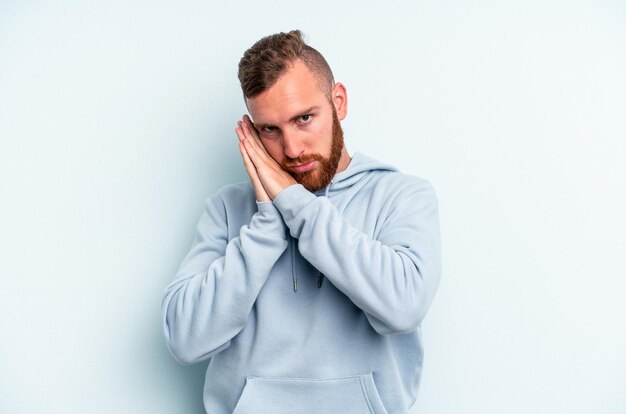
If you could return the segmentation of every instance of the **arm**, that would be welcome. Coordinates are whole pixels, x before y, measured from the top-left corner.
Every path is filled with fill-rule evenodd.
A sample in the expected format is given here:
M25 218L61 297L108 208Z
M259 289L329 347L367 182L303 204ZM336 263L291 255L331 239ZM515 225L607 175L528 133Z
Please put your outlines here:
M162 301L163 327L167 345L173 356L181 363L190 364L204 360L229 346L232 338L240 332L245 325L252 307L273 266L287 246L285 230L281 216L271 202L249 157L242 141L248 136L252 138L250 127L239 122L235 131L239 139L239 148L244 166L248 174L256 196L257 211L252 217L248 226L243 226L238 236L229 241L229 236L225 205L219 196L208 198L206 209L200 219L197 234L190 251L184 259L174 280L165 290Z
M438 203L434 190L428 181L403 178L404 188L396 192L394 203L386 217L381 217L385 224L375 239L349 224L327 198L315 196L299 184L289 184L288 174L267 154L257 134L251 133L240 137L250 161L258 173L258 179L279 210L292 235L300 240L299 247L301 254L359 307L364 311L372 327L380 334L402 333L414 331L419 325L433 299L440 277L440 242L438 216Z
M252 307L273 266L287 246L285 228L280 215L271 202L257 202L258 211L253 215L249 225L242 227L239 235L228 241L228 231L223 201L217 195L207 199L207 204L198 224L197 235L174 280L165 290L162 302L163 329L168 349L179 362L186 364L199 362L228 347L231 341L244 327Z
M301 185L292 185L280 192L274 201L293 237L299 238L299 248L302 255L360 308L364 311L372 327L380 334L404 333L414 331L422 321L433 298L440 279L440 244L437 197L431 184L424 180L412 180L398 192L387 216L379 218L385 221L376 240L354 227L341 216L335 206L325 197L317 197L304 189Z

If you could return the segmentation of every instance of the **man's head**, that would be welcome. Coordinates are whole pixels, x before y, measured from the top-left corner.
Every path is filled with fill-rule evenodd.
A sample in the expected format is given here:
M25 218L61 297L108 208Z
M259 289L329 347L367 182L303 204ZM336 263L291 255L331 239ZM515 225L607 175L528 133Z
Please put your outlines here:
M245 101L263 145L272 158L311 192L326 187L336 173L346 168L350 160L343 142L343 134L339 121L345 118L347 110L347 95L344 85L334 82L332 73L326 61L320 53L304 43L301 33L297 30L286 33L281 33L263 38L246 51L239 64L239 76Z
M331 91L334 84L333 74L325 58L315 49L305 43L300 30L294 30L287 33L280 33L264 37L258 41L249 49L245 53L239 63L239 70L238 75L245 99L253 98L272 86L278 80L297 59L305 64L317 78L320 88L326 95L329 100L331 99Z

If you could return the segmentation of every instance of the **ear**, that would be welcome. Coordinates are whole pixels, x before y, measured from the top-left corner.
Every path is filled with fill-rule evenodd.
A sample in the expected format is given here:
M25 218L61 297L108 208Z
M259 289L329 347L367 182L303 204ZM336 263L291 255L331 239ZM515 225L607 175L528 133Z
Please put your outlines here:
M347 106L348 102L347 97L347 92L345 87L341 82L336 82L332 89L332 100L336 110L337 114L339 120L343 120L347 114Z

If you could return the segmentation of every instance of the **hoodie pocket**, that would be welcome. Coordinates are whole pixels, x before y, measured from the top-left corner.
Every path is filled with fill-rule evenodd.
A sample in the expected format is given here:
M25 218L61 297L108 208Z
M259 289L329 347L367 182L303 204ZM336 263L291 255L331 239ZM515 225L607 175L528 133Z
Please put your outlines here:
M232 414L320 414L387 414L376 388L372 373L368 372L360 375L350 377L325 379L248 377L242 394Z

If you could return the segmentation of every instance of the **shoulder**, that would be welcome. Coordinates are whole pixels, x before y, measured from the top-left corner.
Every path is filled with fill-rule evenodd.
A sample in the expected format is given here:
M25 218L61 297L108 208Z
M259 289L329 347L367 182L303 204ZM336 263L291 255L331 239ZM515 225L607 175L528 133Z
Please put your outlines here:
M207 206L211 205L223 210L225 212L234 209L238 209L245 210L247 206L252 207L256 205L255 198L255 194L252 186L249 181L244 181L227 185L221 188L213 194L206 198L206 202Z
M249 198L250 196L254 196L254 192L251 184L248 180L236 183L230 184L220 188L219 190L214 193L212 197L220 198L226 201L237 200L241 200Z
M376 183L376 187L387 193L388 197L411 198L416 196L423 197L437 198L436 192L434 186L431 181L421 177L407 174L397 171L388 171L381 174Z
M391 185L395 187L413 187L422 188L433 187L432 183L428 180L424 178L417 176L407 174L397 171L390 171L384 174L381 174L381 183L387 185Z
M422 177L403 173L398 168L391 164L382 162L358 151L354 153L353 160L358 167L366 172L368 187L372 188L376 191L380 191L385 192L388 197L398 193L415 192L434 193L434 187L430 181Z

